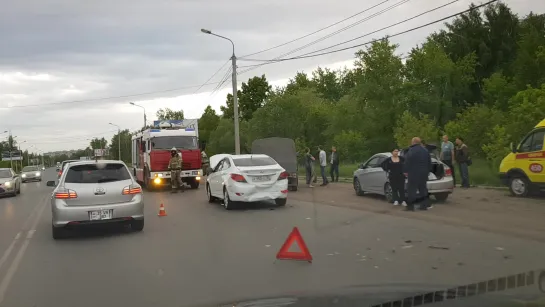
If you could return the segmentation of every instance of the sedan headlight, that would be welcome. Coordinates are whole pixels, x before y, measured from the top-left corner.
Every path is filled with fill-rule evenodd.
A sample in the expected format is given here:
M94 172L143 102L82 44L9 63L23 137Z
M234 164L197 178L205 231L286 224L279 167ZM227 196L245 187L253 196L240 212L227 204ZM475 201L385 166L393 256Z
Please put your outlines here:
M22 174L22 178L26 178L26 174Z
M7 181L9 182L5 182L4 184L6 187L10 187L11 186L11 182Z
M34 175L39 176L42 174L40 172L35 172L37 173Z

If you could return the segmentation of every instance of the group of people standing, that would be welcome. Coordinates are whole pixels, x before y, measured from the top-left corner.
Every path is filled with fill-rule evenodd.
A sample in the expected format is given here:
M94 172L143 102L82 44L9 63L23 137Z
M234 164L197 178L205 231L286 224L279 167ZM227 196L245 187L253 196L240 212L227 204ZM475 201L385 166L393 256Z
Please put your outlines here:
M424 141L415 136L411 141L411 146L404 156L399 156L399 149L393 149L391 157L382 162L381 167L387 172L390 185L392 189L392 196L395 207L400 204L410 211L414 211L417 203L421 210L428 210L432 208L427 187L427 183L429 174L432 170L431 156ZM472 164L468 148L461 137L456 138L456 146L449 141L447 135L444 135L440 155L440 160L451 169L455 187L456 186L454 164L458 164L461 178L461 184L462 188L469 188L469 175L468 166ZM407 199L405 199L405 179L407 179Z
M307 147L305 150L304 161L306 173L306 184L312 188L315 187L311 184L317 182L317 177L314 168L314 161L316 160L312 154L310 148ZM330 170L331 182L338 182L339 176L339 156L337 150L334 145L331 149L329 164L330 164ZM326 174L327 160L327 155L321 146L317 146L319 161L321 175L322 179L322 184L319 186L325 186L329 184L329 182Z

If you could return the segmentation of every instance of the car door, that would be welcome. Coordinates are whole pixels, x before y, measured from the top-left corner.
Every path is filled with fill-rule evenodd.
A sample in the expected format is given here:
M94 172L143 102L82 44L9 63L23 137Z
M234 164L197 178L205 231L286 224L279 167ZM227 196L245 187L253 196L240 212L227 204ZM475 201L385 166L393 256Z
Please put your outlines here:
M374 155L368 160L364 163L362 168L359 173L358 179L360 182L362 189L367 192L377 192L377 187L380 183L375 182L377 178L379 178L378 174L383 173L384 175L384 171L380 167L380 162L383 155ZM382 180L382 185L384 184L384 180Z
M528 135L526 137L519 147L516 154L517 166L523 170L527 175L530 181L534 183L545 183L545 150L544 152L545 129L540 129L534 131Z
M221 188L218 187L221 185L221 170L223 166L223 160L220 160L216 165L209 177L210 190L212 195L217 196L221 193Z

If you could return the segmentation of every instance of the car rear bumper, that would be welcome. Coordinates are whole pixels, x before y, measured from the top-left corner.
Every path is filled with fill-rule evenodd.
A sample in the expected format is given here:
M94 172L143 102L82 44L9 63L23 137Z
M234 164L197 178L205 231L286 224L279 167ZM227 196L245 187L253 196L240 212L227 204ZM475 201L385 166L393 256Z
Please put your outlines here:
M139 220L144 219L144 205L143 198L141 195L131 202L114 204L99 206L71 206L69 207L59 203L54 200L52 206L52 222L54 227L61 227L74 224L98 224L132 220ZM90 211L102 210L106 210L111 208L113 211L112 219L106 220L102 220L90 221L89 214Z
M288 193L288 183L286 179L284 181L276 183L268 187L258 186L252 184L242 183L238 183L228 186L227 189L229 193L229 197L232 201L241 202L255 202L286 198Z
M428 181L427 184L428 191L430 194L441 193L452 193L454 188L454 183L452 177L446 177L439 180L433 181Z

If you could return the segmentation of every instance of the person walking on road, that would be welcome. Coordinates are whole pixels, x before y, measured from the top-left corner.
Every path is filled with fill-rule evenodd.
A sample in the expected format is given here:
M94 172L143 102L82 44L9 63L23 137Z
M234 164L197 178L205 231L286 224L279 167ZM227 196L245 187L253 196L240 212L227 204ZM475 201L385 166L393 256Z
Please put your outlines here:
M420 203L420 210L427 210L432 208L429 199L429 195L427 187L427 182L429 174L432 168L431 157L427 149L422 146L420 138L414 137L411 142L412 143L405 157L404 169L407 176L407 182L408 202L406 210L410 211L414 211L414 207L416 203Z
M311 188L315 187L312 184L313 179L314 175L314 171L313 166L315 159L310 152L310 148L307 147L305 151L306 151L304 158L306 174L306 184Z
M453 179L454 187L456 186L456 182L455 171L453 162L455 155L455 147L453 143L449 141L448 135L444 135L443 138L443 142L441 146L440 159L443 163L447 165L451 170Z
M405 159L399 155L399 150L395 148L392 152L392 156L382 162L381 167L387 172L388 180L390 184L392 191L393 206L401 205L405 207L407 206L405 199L405 184L404 165Z
M318 146L319 154L319 158L321 173L322 178L323 182L322 182L321 186L325 186L329 183L327 179L326 172L325 167L326 169L327 162L327 158L326 153L322 148L321 146Z
M335 146L333 146L332 149L330 160L330 165L331 163L330 170L330 175L332 179L332 182L338 182L339 176L339 158L337 150Z
M462 137L457 137L455 141L457 145L455 153L455 161L458 165L461 178L461 184L462 188L470 188L469 177L469 171L468 167L471 163L468 146L464 142Z
M168 167L171 173L171 185L172 189L171 192L173 193L177 193L178 189L181 189L184 193L184 189L180 174L181 173L182 163L182 158L175 147L174 146L171 150L171 157L169 161L169 167Z

